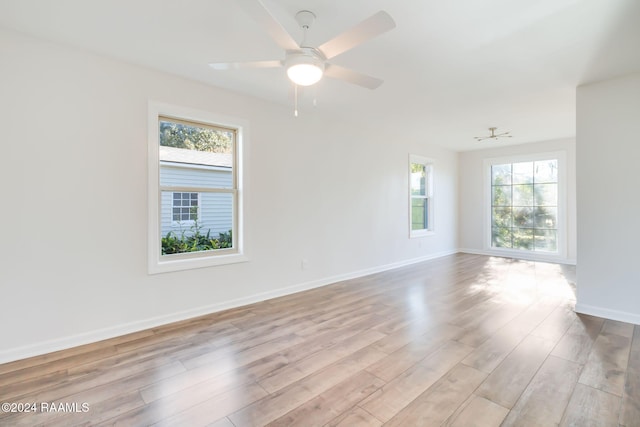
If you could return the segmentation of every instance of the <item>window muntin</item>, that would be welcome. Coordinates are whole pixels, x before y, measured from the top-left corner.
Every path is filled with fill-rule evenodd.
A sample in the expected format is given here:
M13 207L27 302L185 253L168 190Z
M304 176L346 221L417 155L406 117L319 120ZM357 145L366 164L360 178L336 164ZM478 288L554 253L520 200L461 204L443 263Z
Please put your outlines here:
M558 172L559 162L557 158L541 160L491 164L491 248L559 253L559 227L558 223L559 189Z
M410 155L409 170L409 187L410 237L416 237L429 234L433 230L433 226L432 173L433 166L431 160L420 156Z

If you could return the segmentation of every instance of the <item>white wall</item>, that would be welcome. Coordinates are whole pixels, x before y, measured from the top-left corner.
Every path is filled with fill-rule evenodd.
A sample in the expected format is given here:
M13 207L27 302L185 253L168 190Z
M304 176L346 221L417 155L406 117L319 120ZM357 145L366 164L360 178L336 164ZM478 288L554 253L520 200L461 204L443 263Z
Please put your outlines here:
M83 343L292 291L420 259L453 252L457 249L457 154L429 145L429 141L408 141L398 136L397 129L385 129L384 124L372 123L366 129L306 111L296 120L290 109L209 86L0 30L0 116L2 120L2 199L1 220L0 324L4 326L0 348L1 362ZM250 139L246 151L245 211L246 251L251 260L247 263L148 276L147 271L147 104L149 99L241 118L250 123ZM407 168L409 152L435 159L436 236L408 240ZM309 269L301 270L301 258L309 260Z
M577 291L576 311L633 323L640 324L640 233L640 192L638 186L640 179L638 175L640 158L640 73L579 87L577 91L577 124L578 242Z
M484 159L562 151L566 153L567 181L567 204L566 208L567 242L567 257L557 262L576 263L576 176L575 159L576 145L573 139L557 140L463 152L459 153L459 222L460 246L462 251L474 253L488 253L485 248L484 229L484 175L483 167Z

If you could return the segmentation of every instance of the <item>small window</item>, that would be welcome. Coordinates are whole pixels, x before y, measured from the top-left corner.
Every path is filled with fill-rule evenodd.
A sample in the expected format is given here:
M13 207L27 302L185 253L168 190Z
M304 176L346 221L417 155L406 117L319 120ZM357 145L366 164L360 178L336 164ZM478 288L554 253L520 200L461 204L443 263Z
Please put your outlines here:
M433 230L433 198L432 194L433 182L433 160L415 155L411 155L409 167L409 189L410 237L417 237L430 234Z
M242 133L246 126L234 124L227 118L220 118L206 112L189 110L178 107L150 104L149 149L150 156L149 177L149 271L153 273L172 271L238 262L245 259L242 252L242 212L240 161Z
M198 193L192 192L173 192L172 219L173 223L193 223L198 220L198 213L199 201Z

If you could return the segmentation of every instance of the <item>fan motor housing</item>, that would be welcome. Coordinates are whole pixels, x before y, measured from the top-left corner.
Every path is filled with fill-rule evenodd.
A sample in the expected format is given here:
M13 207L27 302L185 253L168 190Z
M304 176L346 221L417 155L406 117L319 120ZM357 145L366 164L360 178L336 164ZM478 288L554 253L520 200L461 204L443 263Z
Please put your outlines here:
M295 65L304 64L312 65L324 71L325 67L325 60L321 53L316 49L308 47L303 47L298 51L293 51L287 52L286 58L284 64L287 69Z

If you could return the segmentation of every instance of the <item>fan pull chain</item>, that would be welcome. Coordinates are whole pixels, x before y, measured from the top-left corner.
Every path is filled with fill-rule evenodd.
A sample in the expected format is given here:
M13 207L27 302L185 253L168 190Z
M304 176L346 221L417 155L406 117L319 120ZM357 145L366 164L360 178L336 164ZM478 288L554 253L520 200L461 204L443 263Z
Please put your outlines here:
M317 85L314 85L313 88L313 107L317 107Z
M294 84L294 117L298 117L298 85L296 84Z

